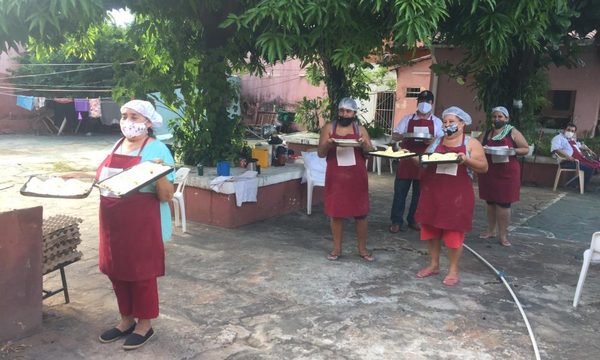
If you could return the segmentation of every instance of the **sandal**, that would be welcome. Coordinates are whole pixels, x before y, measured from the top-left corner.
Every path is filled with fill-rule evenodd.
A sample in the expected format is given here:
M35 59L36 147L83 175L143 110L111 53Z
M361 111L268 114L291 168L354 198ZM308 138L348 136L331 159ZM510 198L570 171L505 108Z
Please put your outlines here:
M326 256L327 260L334 261L338 260L341 256L342 255L331 253L330 253Z
M389 232L392 233L397 233L401 231L401 225L399 224L392 224L389 228Z
M439 274L439 270L432 270L428 267L427 267L418 271L416 275L419 278L423 278Z
M491 233L487 232L486 232L479 234L479 238L484 239L488 239L496 237L496 234Z
M457 285L459 282L459 277L452 277L449 275L448 275L444 278L443 283L443 284L450 287L453 286Z
M509 247L513 245L506 239L503 239L499 240L499 242L502 246Z
M375 259L372 253L367 253L365 254L359 254L360 257L364 260L368 262L371 262L375 260Z

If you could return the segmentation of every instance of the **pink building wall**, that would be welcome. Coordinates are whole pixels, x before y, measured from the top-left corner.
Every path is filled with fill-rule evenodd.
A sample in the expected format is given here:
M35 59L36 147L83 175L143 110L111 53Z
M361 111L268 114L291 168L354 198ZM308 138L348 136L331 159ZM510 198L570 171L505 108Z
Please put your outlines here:
M549 71L550 90L565 90L576 91L575 103L573 113L573 120L576 125L580 134L593 130L598 121L600 106L600 87L597 82L600 77L600 57L598 53L598 48L590 46L583 49L582 59L586 63L585 67L572 69L551 67ZM465 84L461 85L447 76L443 75L437 79L437 88L432 90L436 96L435 109L436 115L449 106L456 105L469 113L473 119L472 129L478 129L485 120L486 114L477 108L476 91L469 86L472 82L472 78L467 78ZM456 64L462 60L462 53L460 49L444 48L435 48L434 53L434 62L442 63L447 61Z
M416 111L417 101L415 97L406 97L407 88L420 88L421 91L430 89L431 72L430 68L432 61L430 57L425 57L423 60L416 62L411 65L396 68L397 77L396 96L394 119L394 127L398 124L401 118ZM434 96L437 95L434 90Z
M305 77L305 70L300 68L301 60L293 59L286 62L267 67L265 74L261 77L254 76L246 74L240 76L241 82L240 96L242 105L242 115L245 122L253 123L256 110L266 112L274 112L276 105L290 111L294 109L299 101L305 97L310 98L323 97L327 97L326 87L323 85L316 87L309 84Z
M3 51L0 55L0 133L9 133L27 131L31 130L31 122L30 120L32 113L20 107L16 106L16 98L14 95L12 90L5 88L13 86L5 78L10 76L9 69L13 69L18 64L12 59L18 54L14 50L7 53Z

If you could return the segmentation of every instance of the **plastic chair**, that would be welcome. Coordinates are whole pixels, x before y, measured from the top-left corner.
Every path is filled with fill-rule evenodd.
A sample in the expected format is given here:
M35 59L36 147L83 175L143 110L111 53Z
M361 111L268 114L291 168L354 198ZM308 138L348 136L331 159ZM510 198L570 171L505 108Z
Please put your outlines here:
M177 188L174 194L172 199L173 203L175 218L175 225L178 226L181 224L183 233L187 232L186 231L186 216L184 198L184 190L190 170L189 168L183 167L176 171L174 184L177 184Z
M583 285L585 281L590 263L600 263L600 232L595 232L592 236L591 244L589 249L585 250L583 254L583 262L579 278L574 297L573 303L573 307L577 307L580 298Z
M313 152L303 152L301 153L304 160L304 164L307 186L307 214L311 216L312 210L313 188L316 186L325 186L325 175L327 164L325 158L320 158L316 152L312 151Z
M567 182L567 184L579 177L580 194L584 194L584 172L580 169L579 160L574 160L576 165L574 169L568 168L563 168L561 164L562 162L568 160L560 156L559 154L555 153L555 157L558 165L554 183L553 190L556 191L562 172L575 172L577 176L575 176Z

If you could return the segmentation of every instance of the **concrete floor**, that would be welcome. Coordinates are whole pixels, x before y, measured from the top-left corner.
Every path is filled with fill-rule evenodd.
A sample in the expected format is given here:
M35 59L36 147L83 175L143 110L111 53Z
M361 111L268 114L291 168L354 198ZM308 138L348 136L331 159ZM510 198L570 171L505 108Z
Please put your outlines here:
M111 146L115 137L63 137L0 135L0 211L43 204L45 216L62 213L81 217L84 259L67 267L71 304L64 304L60 294L44 301L43 331L38 334L9 344L0 344L0 359L443 359L534 359L531 342L521 317L508 292L491 271L466 250L461 261L461 284L451 289L441 284L447 262L443 259L441 275L419 280L414 275L427 261L426 247L414 231L392 234L387 231L394 176L370 174L371 212L369 216L369 245L377 258L373 264L359 259L351 220L345 226L344 255L335 263L324 258L331 245L330 231L320 204L313 208L313 216L298 212L235 229L225 229L190 223L186 235L178 232L166 247L167 275L159 281L161 316L152 323L157 334L145 347L133 352L122 352L120 343L100 344L97 335L118 320L117 305L109 281L97 270L98 192L83 200L64 200L24 197L17 192L30 174L73 170L92 171ZM591 266L579 308L572 309L572 299L584 252L594 231L600 230L600 193L580 194L571 189L554 193L551 189L523 187L521 201L513 207L512 248L504 248L494 241L478 239L476 235L484 229L485 213L483 201L477 201L473 230L465 242L505 273L521 301L532 326L543 359L570 359L599 357L598 333L600 326L600 266ZM61 282L57 274L46 277L44 287L54 288Z

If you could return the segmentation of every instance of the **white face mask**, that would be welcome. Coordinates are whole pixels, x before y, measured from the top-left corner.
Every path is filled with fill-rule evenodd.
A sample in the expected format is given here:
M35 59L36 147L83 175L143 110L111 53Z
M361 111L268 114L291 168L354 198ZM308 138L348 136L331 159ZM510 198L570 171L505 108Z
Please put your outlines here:
M425 115L431 112L432 108L432 106L430 103L426 102L421 102L417 104L417 109L419 113Z
M569 139L573 138L574 134L574 132L571 132L568 131L564 132L565 137Z
M126 138L133 138L138 136L147 134L148 130L145 123L140 123L134 122L130 120L125 119L120 121L120 127L123 134Z

